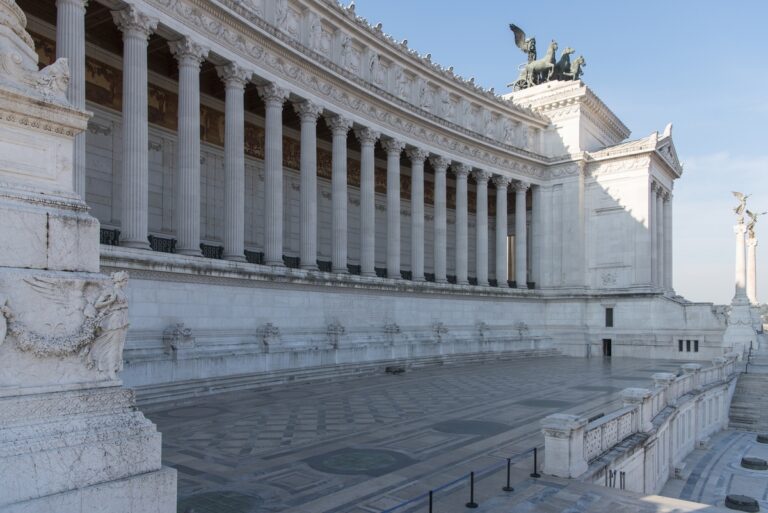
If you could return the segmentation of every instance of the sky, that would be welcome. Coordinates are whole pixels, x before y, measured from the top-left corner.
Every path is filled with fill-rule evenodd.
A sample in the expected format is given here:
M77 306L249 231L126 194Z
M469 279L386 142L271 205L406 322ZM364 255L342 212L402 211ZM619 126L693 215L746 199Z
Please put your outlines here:
M751 194L749 209L768 211L768 67L768 30L768 0L647 0L643 2L550 0L356 0L356 12L374 24L382 22L384 31L398 40L407 39L409 46L421 54L432 53L432 59L487 88L494 87L499 94L507 92L506 84L517 76L517 66L526 58L515 45L507 24L512 22L537 39L540 54L552 38L562 47L571 46L587 61L583 81L633 130L630 139L644 137L672 122L674 143L685 171L674 187L674 286L678 293L693 301L729 303L734 293L735 238L732 189ZM758 240L767 239L758 249L758 299L768 303L768 215L757 228Z

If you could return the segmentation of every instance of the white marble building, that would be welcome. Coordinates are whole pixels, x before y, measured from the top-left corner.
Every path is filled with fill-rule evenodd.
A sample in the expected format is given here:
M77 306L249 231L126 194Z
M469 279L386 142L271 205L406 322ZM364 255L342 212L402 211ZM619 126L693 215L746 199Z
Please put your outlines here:
M425 364L432 362L547 353L709 359L731 350L723 345L724 317L709 304L692 304L674 294L672 268L673 183L682 175L670 129L637 139L592 90L579 81L552 82L502 97L431 61L331 0L20 0L42 65L64 55L71 64L70 101L93 112L87 132L76 139L74 185L101 223L101 268L129 271L130 324L122 379L147 400L250 385L259 382L364 372L391 361Z

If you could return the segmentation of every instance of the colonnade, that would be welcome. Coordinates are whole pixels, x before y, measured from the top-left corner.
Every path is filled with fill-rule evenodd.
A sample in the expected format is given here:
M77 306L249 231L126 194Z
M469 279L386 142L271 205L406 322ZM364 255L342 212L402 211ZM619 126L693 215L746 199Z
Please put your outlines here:
M283 109L292 104L301 121L300 164L300 266L311 271L317 269L317 122L322 114L332 134L332 271L338 273L348 273L347 135L351 129L361 144L360 185L360 275L375 276L375 212L374 147L378 140L387 155L387 182L386 193L387 227L386 267L388 278L401 278L400 193L401 155L405 152L411 162L411 247L410 264L413 281L425 281L424 165L428 158L434 171L434 252L432 256L436 283L447 283L447 173L450 168L456 178L456 283L468 285L468 177L472 173L477 185L476 275L478 285L488 286L488 181L492 180L496 188L496 275L498 286L507 286L507 189L511 179L410 145L392 136L383 136L377 127L361 126L344 117L344 113L331 111L280 85L258 79L253 72L231 62L216 67L225 88L225 197L223 257L232 260L244 260L245 213L244 102L245 84L258 80L258 92L265 104L264 188L264 264L283 266ZM147 48L150 35L155 31L159 22L130 5L113 13L114 22L123 34L123 150L122 163L121 246L148 249L148 147ZM179 69L178 120L175 213L178 253L200 256L200 69L210 50L186 35L168 43ZM58 0L59 20L57 31L67 43L57 47L74 64L70 85L71 97L84 106L84 28L85 0ZM518 288L527 288L526 192L530 184L516 181L515 263ZM76 190L84 196L84 164L81 178L76 178ZM76 164L85 159L84 147L77 149ZM70 38L81 38L75 45Z

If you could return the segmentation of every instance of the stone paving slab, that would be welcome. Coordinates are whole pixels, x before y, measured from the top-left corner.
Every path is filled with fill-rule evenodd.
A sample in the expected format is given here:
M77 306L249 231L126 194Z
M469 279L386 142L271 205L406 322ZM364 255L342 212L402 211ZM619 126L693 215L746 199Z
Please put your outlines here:
M180 512L192 506L196 513L297 511L311 513L364 511L376 513L459 476L543 444L539 421L548 414L564 411L592 415L619 407L618 390L631 386L652 386L650 373L640 370L678 364L650 360L551 357L414 370L398 376L384 375L332 383L290 385L215 395L179 404L152 405L147 414L163 434L163 462L179 471ZM529 454L519 464L531 466Z

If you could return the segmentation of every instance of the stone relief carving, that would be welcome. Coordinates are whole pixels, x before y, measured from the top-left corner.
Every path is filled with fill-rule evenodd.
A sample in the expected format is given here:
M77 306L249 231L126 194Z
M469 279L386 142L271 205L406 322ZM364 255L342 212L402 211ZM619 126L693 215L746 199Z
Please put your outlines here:
M393 322L384 325L384 331L386 335L389 345L394 345L396 340L397 336L401 334L401 329L399 325Z
M257 330L257 335L263 346L265 352L269 352L270 347L278 345L280 341L280 331L278 327L271 323L266 323Z
M330 345L333 348L338 350L341 338L346 332L345 327L337 320L335 320L327 326L327 333Z
M308 44L309 48L315 51L319 51L322 43L322 28L319 16L313 12L309 12L309 31Z
M518 332L518 334L521 340L523 339L525 335L529 332L529 327L526 322L521 321L517 323L516 323L514 327Z
M37 277L24 280L29 287L46 300L62 305L83 305L81 313L82 320L76 330L70 333L42 334L35 331L19 320L9 301L5 300L0 310L3 320L0 341L0 345L9 334L16 339L16 346L20 351L31 353L40 358L62 357L78 355L83 359L87 368L94 368L113 379L122 368L122 355L128 326L127 299L123 291L128 279L127 273L121 271L112 274L112 283L110 288L102 292L91 302L85 300L84 293L87 282Z
M601 282L603 286L611 286L617 284L617 278L616 273L612 272L603 272L601 275Z
M165 330L163 334L163 340L165 348L165 352L168 354L175 354L192 350L196 347L196 341L193 335L191 328L186 327L183 323L178 323L173 326Z
M448 329L443 322L434 322L432 326L432 330L435 336L437 343L441 343L444 335L448 334Z

